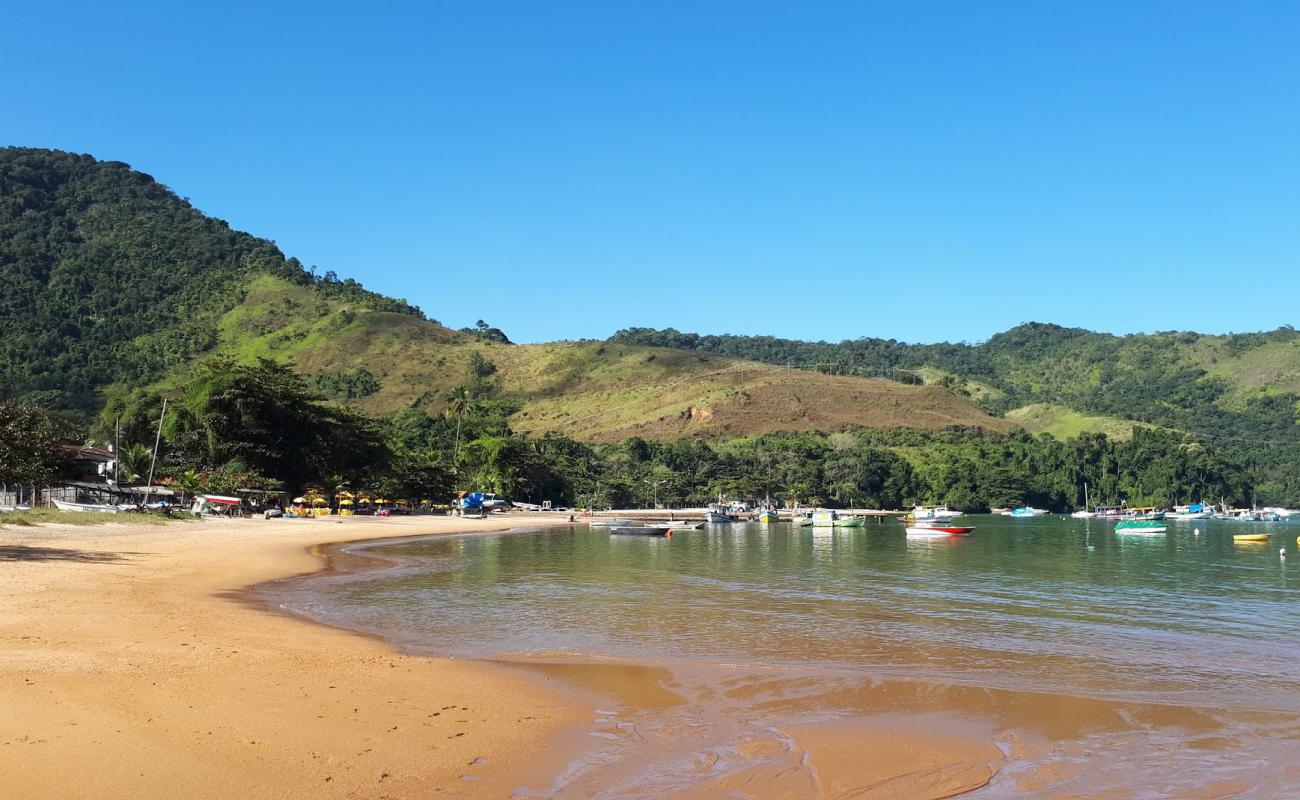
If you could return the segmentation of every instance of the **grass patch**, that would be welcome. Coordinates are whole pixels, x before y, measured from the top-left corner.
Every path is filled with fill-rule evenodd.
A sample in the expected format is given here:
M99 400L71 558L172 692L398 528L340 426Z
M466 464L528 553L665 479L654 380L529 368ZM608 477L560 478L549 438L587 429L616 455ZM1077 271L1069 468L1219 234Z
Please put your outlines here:
M1143 423L1114 417L1085 414L1066 407L1048 404L1032 404L1007 412L1005 417L1034 434L1046 433L1059 440L1075 438L1084 433L1103 433L1109 438L1122 441L1131 439L1134 427L1154 427Z
M174 513L170 516L158 513L123 513L115 514L95 512L76 512L41 508L28 511L16 511L0 513L0 527L13 526L21 527L42 524L59 524L84 526L120 523L162 525L172 522L192 520L196 518L187 512Z

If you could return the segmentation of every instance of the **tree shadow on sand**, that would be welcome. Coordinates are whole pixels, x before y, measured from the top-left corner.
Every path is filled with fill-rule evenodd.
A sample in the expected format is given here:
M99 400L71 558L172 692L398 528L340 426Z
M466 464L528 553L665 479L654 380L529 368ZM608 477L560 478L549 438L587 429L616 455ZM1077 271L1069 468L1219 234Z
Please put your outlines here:
M109 552L89 551L64 548L40 547L21 545L0 545L0 562L19 561L58 561L88 563L113 563L125 561L125 554Z

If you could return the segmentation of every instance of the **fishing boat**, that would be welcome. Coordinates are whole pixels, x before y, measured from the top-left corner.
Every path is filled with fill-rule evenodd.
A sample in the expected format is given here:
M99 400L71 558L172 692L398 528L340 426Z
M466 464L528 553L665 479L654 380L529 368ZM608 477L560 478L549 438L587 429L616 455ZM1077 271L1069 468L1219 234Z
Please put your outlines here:
M815 527L827 527L835 525L838 518L837 513L833 510L818 510L813 513L811 520L811 525Z
M1166 514L1166 518L1171 520L1182 521L1209 519L1213 517L1213 508L1206 504L1199 503L1185 506L1175 506L1172 512Z
M1097 518L1109 519L1122 518L1126 515L1127 511L1124 506L1095 506L1094 511Z
M833 527L838 527L857 528L865 526L865 517L857 516L851 516L849 517L837 517L833 522Z
M780 521L778 513L774 510L768 509L762 509L758 515L758 522L761 524L774 524Z
M81 512L114 513L121 513L124 509L116 505L104 504L81 503L59 500L55 499L53 503L60 511Z
M1048 511L1028 506L1014 508L1008 512L1004 512L1004 515L1016 518L1030 518L1045 515Z
M707 512L707 522L710 524L728 524L732 522L730 515L717 511L711 510Z
M1264 542L1270 540L1271 534L1267 533L1243 533L1243 534L1233 534L1233 540L1240 542Z
M1146 519L1126 519L1117 523L1115 529L1117 534L1158 534L1167 532L1167 527L1162 521Z
M906 527L906 535L911 538L922 538L965 537L970 536L974 530L974 526L953 525L946 523L931 521L922 521Z

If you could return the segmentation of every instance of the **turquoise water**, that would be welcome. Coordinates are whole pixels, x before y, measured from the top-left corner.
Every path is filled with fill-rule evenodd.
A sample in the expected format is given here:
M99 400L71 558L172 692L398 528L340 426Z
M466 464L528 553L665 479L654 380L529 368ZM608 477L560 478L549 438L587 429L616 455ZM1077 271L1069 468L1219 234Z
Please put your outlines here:
M344 626L380 633L419 653L481 657L570 653L637 658L810 665L1005 687L1066 691L1136 699L1300 711L1299 524L1171 523L1167 535L1119 536L1108 522L978 517L976 534L967 540L909 541L899 523L830 530L739 524L677 534L671 539L617 536L583 526L531 532L414 540L368 549L393 562L388 569L301 583L290 602L296 611ZM1273 532L1269 543L1234 544L1230 533L1243 530ZM1279 555L1283 547L1292 552L1293 567Z

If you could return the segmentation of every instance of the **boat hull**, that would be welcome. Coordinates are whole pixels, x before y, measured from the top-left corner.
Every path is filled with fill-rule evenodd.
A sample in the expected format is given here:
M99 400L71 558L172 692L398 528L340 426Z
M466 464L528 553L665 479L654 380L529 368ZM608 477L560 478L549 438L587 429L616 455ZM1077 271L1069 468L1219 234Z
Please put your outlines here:
M1131 522L1121 522L1116 527L1115 531L1117 534L1130 535L1152 535L1167 533L1167 526L1160 524L1135 524Z
M90 504L80 503L58 500L54 500L53 503L60 511L66 511L104 513L121 513L122 509L116 506L101 504Z
M1269 534L1234 534L1233 537L1234 541L1253 542L1260 542L1269 541L1272 536Z
M975 526L935 525L917 525L906 527L907 537L914 538L969 537L973 532Z
M646 527L624 526L609 527L610 535L633 536L670 537L672 534L671 529L662 527Z

